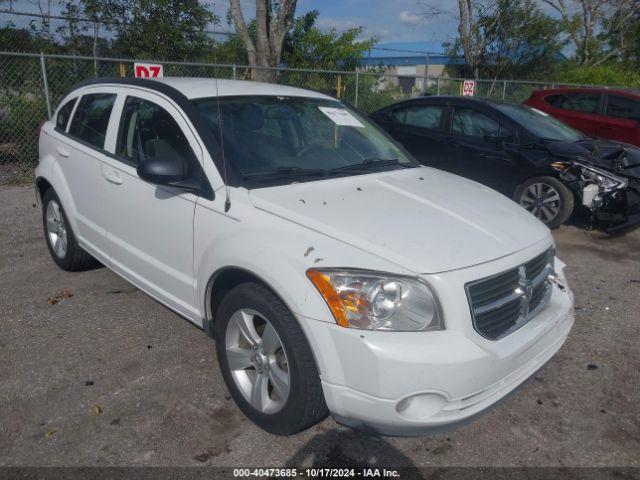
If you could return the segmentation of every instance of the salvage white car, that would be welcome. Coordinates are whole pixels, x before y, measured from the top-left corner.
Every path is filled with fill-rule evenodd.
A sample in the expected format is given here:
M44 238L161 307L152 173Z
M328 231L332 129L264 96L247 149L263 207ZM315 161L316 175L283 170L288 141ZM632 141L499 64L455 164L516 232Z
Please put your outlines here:
M209 79L166 78L158 80L102 79L78 85L62 101L53 118L41 128L37 186L47 244L53 260L64 270L79 270L99 261L175 312L204 329L215 339L217 358L227 387L238 406L255 424L274 434L294 434L330 415L342 424L390 435L418 435L448 429L478 416L519 386L558 352L573 324L573 301L548 228L511 200L475 182L421 165L360 113L321 93L271 84Z

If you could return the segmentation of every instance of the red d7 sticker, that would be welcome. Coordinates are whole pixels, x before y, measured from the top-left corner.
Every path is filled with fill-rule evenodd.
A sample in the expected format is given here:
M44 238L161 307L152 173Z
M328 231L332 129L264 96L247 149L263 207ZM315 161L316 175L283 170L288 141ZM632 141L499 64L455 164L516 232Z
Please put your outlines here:
M163 66L160 64L134 63L134 74L136 78L154 78L163 77Z

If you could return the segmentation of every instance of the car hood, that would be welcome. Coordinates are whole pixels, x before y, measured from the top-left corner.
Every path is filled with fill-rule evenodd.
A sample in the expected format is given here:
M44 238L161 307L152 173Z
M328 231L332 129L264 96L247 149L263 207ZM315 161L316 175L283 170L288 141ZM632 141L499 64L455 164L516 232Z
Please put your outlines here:
M472 181L431 168L417 168L250 190L252 204L257 208L378 256L417 273L434 273L458 269L486 262L514 253L550 236L548 228L519 206L499 193Z
M613 172L632 177L640 178L640 149L635 146L620 142L600 139L589 139L584 141L574 142L551 142L546 145L547 150L554 156L568 158L574 160L582 160L595 166L609 170Z

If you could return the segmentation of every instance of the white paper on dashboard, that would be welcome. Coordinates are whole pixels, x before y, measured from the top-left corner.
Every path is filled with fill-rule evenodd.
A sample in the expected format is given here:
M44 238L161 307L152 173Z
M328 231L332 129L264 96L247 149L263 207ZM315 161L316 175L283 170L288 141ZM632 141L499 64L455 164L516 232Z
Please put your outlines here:
M326 107L318 107L324 114L336 124L342 126L349 126L353 127L364 128L363 124L347 110L342 108Z

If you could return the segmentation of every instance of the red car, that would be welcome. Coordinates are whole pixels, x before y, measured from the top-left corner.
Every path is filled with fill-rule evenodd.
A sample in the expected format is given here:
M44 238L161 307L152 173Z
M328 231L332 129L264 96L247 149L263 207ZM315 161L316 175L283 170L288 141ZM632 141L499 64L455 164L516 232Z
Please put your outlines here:
M620 141L640 146L640 91L599 88L561 88L535 91L524 104L545 112L571 126L591 136Z

